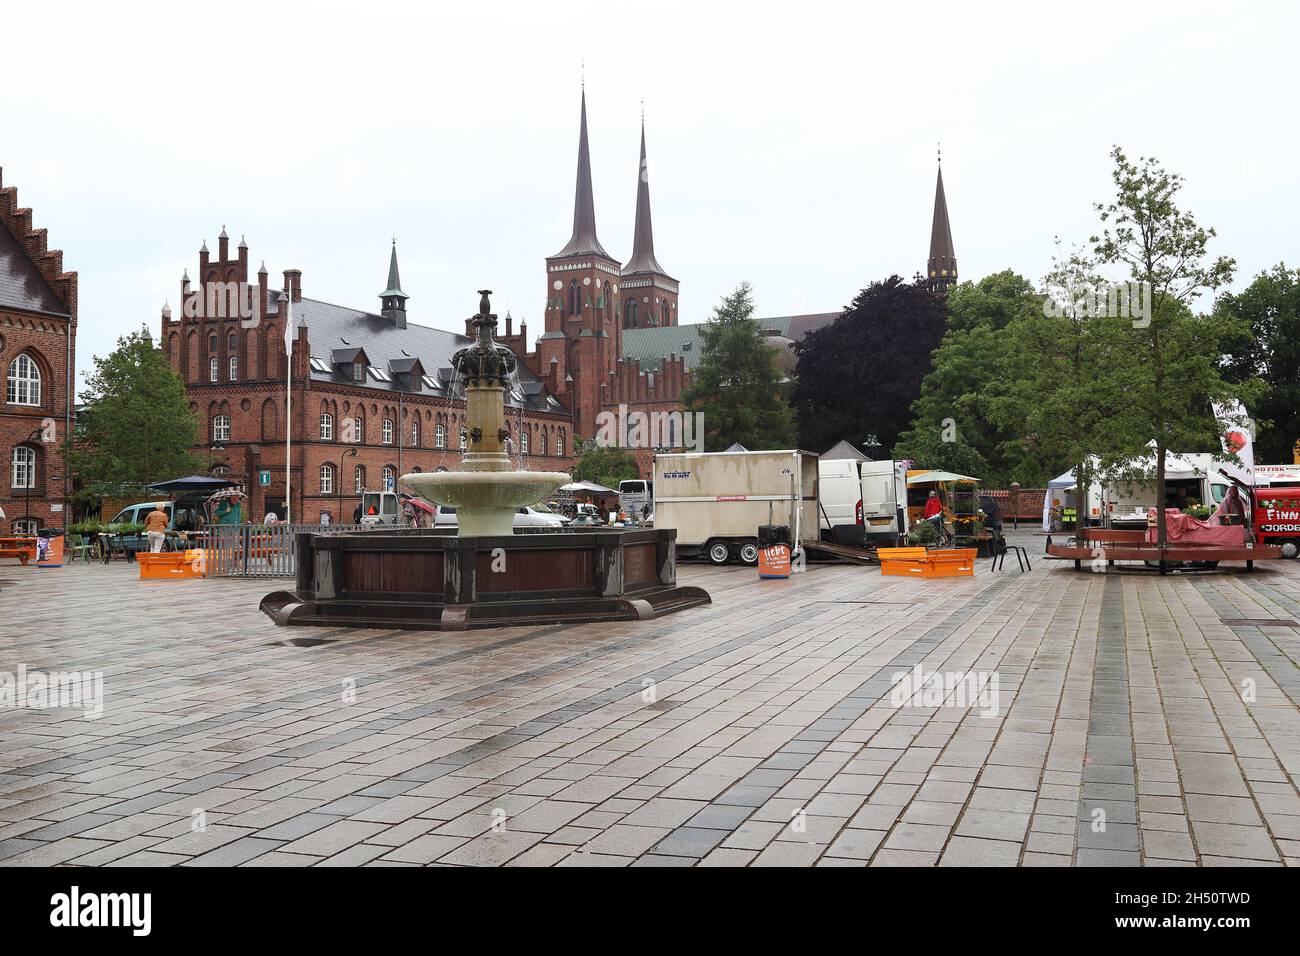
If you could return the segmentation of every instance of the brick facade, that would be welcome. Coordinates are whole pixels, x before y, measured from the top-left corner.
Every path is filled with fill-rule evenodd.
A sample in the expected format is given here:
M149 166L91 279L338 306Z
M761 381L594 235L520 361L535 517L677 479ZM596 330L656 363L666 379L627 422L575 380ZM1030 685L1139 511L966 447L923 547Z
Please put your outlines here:
M77 273L64 271L62 251L48 249L46 230L33 228L32 210L19 207L16 187L5 187L0 171L0 375L4 376L5 393L0 398L0 450L3 454L3 471L0 475L0 505L8 516L1 529L8 532L31 521L37 527L64 527L70 516L68 493L72 482L66 471L61 445L72 426L72 404L77 316ZM27 454L34 456L35 476L29 487L25 479ZM15 483L15 450L24 459ZM38 395L32 395L32 366L39 381ZM12 379L16 391L9 393Z

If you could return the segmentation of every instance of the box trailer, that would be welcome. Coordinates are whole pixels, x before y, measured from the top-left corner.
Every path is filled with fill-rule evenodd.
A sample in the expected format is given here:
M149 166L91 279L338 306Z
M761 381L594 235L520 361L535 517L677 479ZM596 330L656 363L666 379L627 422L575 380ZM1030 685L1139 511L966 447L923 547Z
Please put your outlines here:
M734 560L751 565L757 564L759 552L757 536L760 525L788 525L797 553L804 535L818 535L818 455L798 450L705 453L661 454L654 459L655 527L677 529L677 552L683 556L705 555L713 564L722 565Z

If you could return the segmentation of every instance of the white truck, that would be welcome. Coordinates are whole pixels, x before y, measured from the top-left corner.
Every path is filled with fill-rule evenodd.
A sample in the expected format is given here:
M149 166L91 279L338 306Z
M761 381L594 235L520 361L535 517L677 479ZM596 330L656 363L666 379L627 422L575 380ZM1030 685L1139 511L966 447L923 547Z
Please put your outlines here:
M796 552L805 533L815 534L818 523L818 455L798 450L703 453L661 454L654 459L655 527L677 529L677 552L683 556L705 555L712 564L723 565L734 559L748 565L756 564L759 556L757 536L760 525L788 525Z
M1219 470L1236 471L1232 466L1208 453L1170 453L1166 453L1166 507L1186 508L1194 504L1215 510L1233 482ZM1112 528L1140 529L1147 527L1147 511L1156 504L1156 487L1153 479L1094 483L1087 491L1085 522L1094 525L1108 524ZM1071 471L1050 483L1044 502L1044 530L1050 529L1050 509L1061 506L1067 513L1064 526L1073 526L1073 510L1077 505L1077 489L1066 484L1072 477ZM1138 463L1138 470L1150 475L1154 473L1154 460Z
M906 471L909 463L905 461L862 461L850 459L819 460L819 511L821 538L838 544L868 546L897 546L908 532Z

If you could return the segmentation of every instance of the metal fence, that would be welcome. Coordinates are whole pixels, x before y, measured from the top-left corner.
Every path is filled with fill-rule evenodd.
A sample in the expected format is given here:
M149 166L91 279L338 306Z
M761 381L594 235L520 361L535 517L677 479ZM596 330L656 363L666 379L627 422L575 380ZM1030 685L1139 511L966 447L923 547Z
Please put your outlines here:
M205 559L207 576L244 577L293 577L296 573L296 533L364 530L358 524L279 524L263 526L247 525L213 526Z

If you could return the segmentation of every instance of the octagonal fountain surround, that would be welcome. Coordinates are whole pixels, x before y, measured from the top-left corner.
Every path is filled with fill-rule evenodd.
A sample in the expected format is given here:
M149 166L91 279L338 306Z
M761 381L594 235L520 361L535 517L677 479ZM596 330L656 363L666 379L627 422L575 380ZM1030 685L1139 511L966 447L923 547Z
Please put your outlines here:
M453 355L453 368L466 393L469 448L456 472L419 472L400 476L401 484L437 504L457 508L458 536L512 535L514 515L520 506L535 504L572 479L564 472L514 471L505 449L509 432L505 425L504 397L510 375L515 371L517 359L511 351L494 340L498 317L490 312L490 290L480 290L480 311L472 321L477 333L477 341Z

